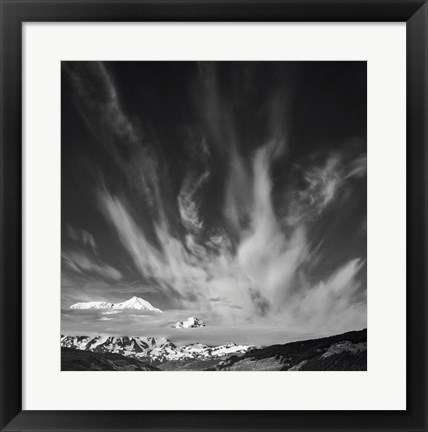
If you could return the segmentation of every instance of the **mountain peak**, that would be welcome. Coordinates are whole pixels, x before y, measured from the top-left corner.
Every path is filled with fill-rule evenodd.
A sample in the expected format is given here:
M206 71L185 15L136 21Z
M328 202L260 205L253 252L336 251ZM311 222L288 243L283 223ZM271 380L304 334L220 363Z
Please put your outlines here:
M172 325L173 328L195 328L204 327L206 326L204 322L198 318L196 317L190 317L186 319L186 320L178 322Z

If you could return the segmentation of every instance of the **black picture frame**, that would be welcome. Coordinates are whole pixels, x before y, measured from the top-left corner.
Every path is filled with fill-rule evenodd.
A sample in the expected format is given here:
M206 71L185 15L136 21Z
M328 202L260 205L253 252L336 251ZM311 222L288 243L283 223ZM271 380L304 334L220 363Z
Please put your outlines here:
M362 0L246 0L157 0L112 1L108 0L1 0L1 174L1 310L0 314L1 336L1 370L0 381L1 395L0 430L5 431L39 431L128 430L161 431L247 430L320 431L334 430L389 431L428 431L427 311L426 276L427 240L427 172L428 6L425 1L387 0L366 1ZM22 22L45 22L78 22L177 21L285 21L380 22L397 21L406 22L407 43L407 326L407 409L402 411L123 411L22 411L22 238L22 151L21 147L22 129L21 115L22 109Z

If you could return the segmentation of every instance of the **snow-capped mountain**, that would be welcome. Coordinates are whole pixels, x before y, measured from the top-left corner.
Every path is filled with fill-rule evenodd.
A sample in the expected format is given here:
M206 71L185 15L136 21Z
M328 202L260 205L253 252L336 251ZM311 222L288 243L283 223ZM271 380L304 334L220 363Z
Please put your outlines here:
M176 328L192 328L205 327L205 323L203 321L196 317L190 317L186 319L186 320L178 322L172 325L171 327Z
M112 303L100 301L82 302L76 303L70 306L70 309L79 309L83 310L90 309L104 309L123 310L128 309L133 310L148 311L153 312L162 313L163 311L155 307L147 301L141 298L135 296L124 302Z
M124 302L116 303L114 304L112 309L122 310L123 309L145 310L148 311L162 313L163 311L153 306L152 304L145 300L141 298L135 296Z
M156 361L191 360L189 359L205 360L216 358L218 359L225 358L233 354L242 354L256 348L255 346L241 345L233 343L217 346L210 346L203 344L193 344L182 346L177 346L166 338L142 337L82 336L61 336L61 345L62 347L95 352L106 352L115 353L151 362Z

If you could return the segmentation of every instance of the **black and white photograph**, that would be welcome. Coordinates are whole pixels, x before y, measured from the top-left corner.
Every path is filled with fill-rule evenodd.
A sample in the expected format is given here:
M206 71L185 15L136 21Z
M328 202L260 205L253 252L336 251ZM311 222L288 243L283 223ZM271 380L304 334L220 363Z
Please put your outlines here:
M61 319L60 340L61 371L367 371L367 62L359 61L61 61Z

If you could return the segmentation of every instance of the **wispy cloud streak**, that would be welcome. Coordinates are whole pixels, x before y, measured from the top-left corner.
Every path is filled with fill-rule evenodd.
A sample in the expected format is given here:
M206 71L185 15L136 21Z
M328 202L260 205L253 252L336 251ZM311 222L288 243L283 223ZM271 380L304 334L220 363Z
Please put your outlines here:
M119 271L113 267L93 258L88 254L84 252L71 251L67 252L63 251L62 256L63 264L68 268L80 274L95 274L103 278L110 279L114 281L119 281L123 277L120 271Z
M146 133L134 124L123 108L112 78L103 63L92 67L92 79L101 83L103 90L97 99L90 95L78 71L72 72L84 104L83 110L96 105L99 121L111 132L106 144L115 162L136 194L142 194L149 213L144 207L139 209L123 194L116 193L104 184L97 189L99 208L142 277L155 283L159 290L176 297L183 306L206 310L227 320L261 317L277 320L293 328L300 327L308 331L318 328L344 330L366 325L366 301L357 295L361 287L360 274L364 260L357 256L342 263L328 274L317 278L307 270L307 265L320 250L315 248L308 239L309 225L334 203L350 180L365 178L366 156L361 155L348 161L338 153L330 153L320 162L297 166L302 180L300 186L283 194L287 199L279 213L274 201L275 184L272 175L273 166L287 154L286 134L281 125L280 116L275 108L276 118L269 137L254 149L250 156L241 154L238 143L239 132L235 128L234 110L221 96L214 66L202 66L200 72L203 91L200 97L208 137L228 168L223 185L223 218L214 226L205 222L200 214L200 202L204 189L210 182L210 168L198 176L191 172L186 175L171 205L168 201L173 189L162 175L163 160L152 150ZM113 279L120 280L122 276L117 270L95 264L83 256L65 254L62 259L76 271L103 272ZM210 152L204 139L204 166L210 163ZM274 107L286 105L287 101L277 97L272 101ZM89 237L80 235L85 243L96 249ZM176 218L180 221L182 229L176 229ZM129 157L123 158L124 145ZM99 138L106 137L105 130Z

